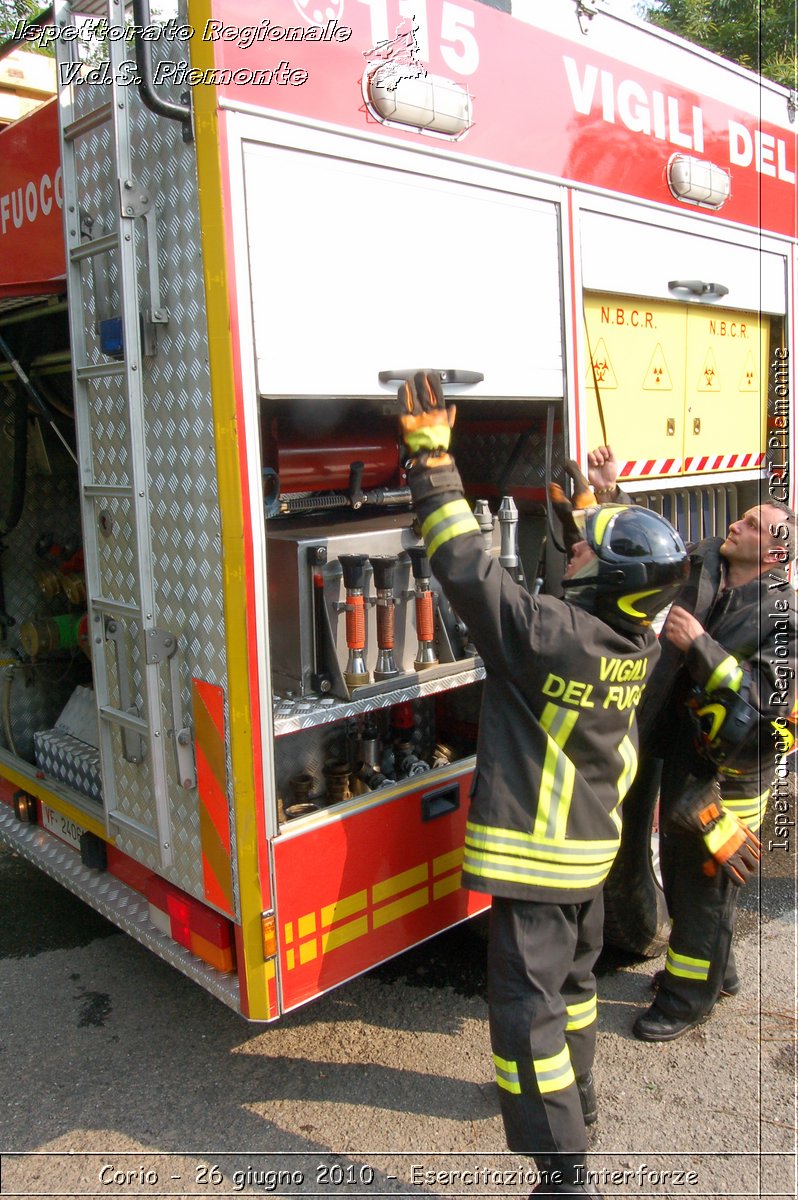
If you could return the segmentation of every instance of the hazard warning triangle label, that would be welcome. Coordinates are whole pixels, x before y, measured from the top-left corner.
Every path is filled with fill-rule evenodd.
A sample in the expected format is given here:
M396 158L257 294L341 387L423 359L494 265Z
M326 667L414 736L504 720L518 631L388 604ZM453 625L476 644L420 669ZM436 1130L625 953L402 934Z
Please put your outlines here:
M597 384L599 388L608 389L616 389L618 385L617 379L611 363L604 339L602 337L597 344L593 353L592 365L587 366L587 383L593 385Z
M759 388L758 377L752 352L748 350L743 370L739 383L739 391L745 391L758 392Z
M720 392L721 388L720 379L714 354L712 349L710 348L705 359L703 367L696 386L698 391Z
M650 361L642 385L644 390L664 391L673 390L673 385L669 374L661 345L658 342Z

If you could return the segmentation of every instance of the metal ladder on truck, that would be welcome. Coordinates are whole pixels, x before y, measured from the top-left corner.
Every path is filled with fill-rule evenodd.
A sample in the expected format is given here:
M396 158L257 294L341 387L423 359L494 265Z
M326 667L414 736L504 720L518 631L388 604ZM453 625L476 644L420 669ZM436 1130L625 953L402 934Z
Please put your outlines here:
M154 199L136 182L131 147L133 88L125 77L124 5L117 0L76 0L76 9L66 0L55 0L54 21L63 29L76 24L76 13L108 21L106 81L96 86L73 80L79 63L77 38L56 37L69 313L90 641L94 673L106 826L109 836L120 834L154 844L162 869L173 862L169 796L171 755L174 759L170 786L188 789L197 784L190 733L182 716L175 633L158 627L150 525L144 357L148 332L169 321L160 299ZM106 231L95 232L98 216L81 208L80 177L87 139L105 126L110 130L109 162L104 157L101 170L111 170L115 190L113 212L100 214ZM93 287L95 317L111 295L118 295L118 310L92 326L83 305L87 287ZM104 403L107 415L105 430L114 422L116 453L110 456L98 428L98 412ZM171 705L162 702L162 665L168 664ZM136 223L143 220L145 236L139 239ZM117 273L111 286L112 262Z

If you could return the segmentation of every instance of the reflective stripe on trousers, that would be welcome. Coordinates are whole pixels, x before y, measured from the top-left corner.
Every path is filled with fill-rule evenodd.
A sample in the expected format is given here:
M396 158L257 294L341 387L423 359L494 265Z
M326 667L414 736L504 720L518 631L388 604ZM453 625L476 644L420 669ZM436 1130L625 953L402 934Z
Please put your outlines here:
M601 895L591 900L567 905L493 898L488 955L488 992L491 1041L503 1120L509 1149L524 1154L583 1153L587 1144L576 1079L591 1071L595 1049L597 1006L593 966L602 946L603 904Z

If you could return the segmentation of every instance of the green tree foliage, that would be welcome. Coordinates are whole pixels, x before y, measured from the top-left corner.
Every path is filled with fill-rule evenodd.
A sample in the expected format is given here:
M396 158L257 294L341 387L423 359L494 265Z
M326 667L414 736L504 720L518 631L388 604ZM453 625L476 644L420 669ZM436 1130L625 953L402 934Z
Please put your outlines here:
M0 46L11 37L18 22L23 21L27 22L39 15L47 6L44 0L0 0ZM20 43L27 50L35 52L40 51L34 41L33 43ZM52 54L52 49L40 52Z
M0 0L0 47L11 37L19 21L29 22L48 9L48 0ZM177 18L177 0L150 0L150 15L152 24L165 24L170 17ZM107 56L107 48L104 39L98 38L83 49L82 56L88 63L97 63ZM34 40L19 43L28 51L54 56L55 52L51 42L44 49ZM132 23L132 17L128 17L127 24Z
M792 89L798 88L798 7L794 0L650 0L640 6L645 20L669 30Z

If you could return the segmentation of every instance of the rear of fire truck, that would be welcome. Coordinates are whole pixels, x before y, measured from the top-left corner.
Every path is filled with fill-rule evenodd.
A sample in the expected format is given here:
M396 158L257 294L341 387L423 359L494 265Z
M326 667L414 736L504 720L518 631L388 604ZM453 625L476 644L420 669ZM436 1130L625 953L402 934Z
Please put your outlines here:
M137 36L125 37L120 5L56 4L53 24L19 36L56 47L60 100L2 133L0 369L4 421L0 838L248 1018L267 1021L479 911L485 900L458 887L483 669L468 630L440 593L414 524L397 435L395 391L409 370L437 368L459 407L455 453L490 553L530 589L557 590L563 559L545 498L565 459L609 439L621 459L623 484L694 538L723 527L768 487L793 491L788 305L795 281L795 142L787 93L659 33L567 0L502 12L469 0L428 0L411 10L390 0L341 0L321 11L297 0L276 0L265 17L244 0L207 0L156 26L142 2L129 15ZM624 839L614 936L646 952L662 937L646 816Z

